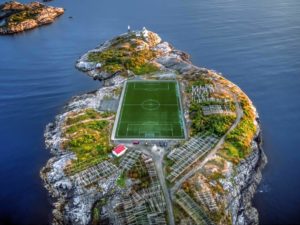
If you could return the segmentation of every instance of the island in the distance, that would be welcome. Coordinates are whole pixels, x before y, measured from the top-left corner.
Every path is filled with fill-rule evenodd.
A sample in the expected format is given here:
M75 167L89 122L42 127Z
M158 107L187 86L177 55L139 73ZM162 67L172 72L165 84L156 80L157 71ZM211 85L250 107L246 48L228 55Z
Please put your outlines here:
M251 101L241 89L214 71L192 65L188 54L175 49L156 34L144 28L140 31L129 31L108 41L83 55L76 63L76 67L95 79L102 80L103 87L96 91L75 97L65 106L64 112L57 116L54 123L48 124L45 132L46 146L50 149L53 156L41 171L41 176L48 191L53 198L53 224L156 224L258 224L258 212L252 205L252 198L261 179L261 171L266 163L266 158L261 147L261 132L258 115Z
M52 23L56 17L61 16L64 12L64 8L58 8L47 6L43 4L38 2L34 2L26 4L23 4L15 1L11 1L0 5L0 35L5 35L18 33L27 30L35 28L43 25Z

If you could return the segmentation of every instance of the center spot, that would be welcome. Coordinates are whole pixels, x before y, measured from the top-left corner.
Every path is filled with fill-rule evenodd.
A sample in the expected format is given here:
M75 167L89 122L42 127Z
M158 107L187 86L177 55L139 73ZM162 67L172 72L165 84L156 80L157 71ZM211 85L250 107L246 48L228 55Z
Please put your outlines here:
M160 107L160 103L156 100L150 99L146 100L141 104L141 105L143 109L148 110L155 110L159 108Z

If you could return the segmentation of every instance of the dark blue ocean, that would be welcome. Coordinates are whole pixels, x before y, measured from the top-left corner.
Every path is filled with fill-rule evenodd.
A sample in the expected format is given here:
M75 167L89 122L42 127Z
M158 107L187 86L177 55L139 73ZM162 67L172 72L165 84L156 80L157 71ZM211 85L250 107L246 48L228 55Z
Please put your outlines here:
M101 86L74 68L74 63L79 56L104 41L126 31L128 23L133 29L145 27L160 34L162 38L172 43L177 48L190 53L194 64L210 68L222 72L224 76L236 83L250 96L256 106L261 117L265 149L269 162L263 174L263 180L253 204L258 208L261 224L275 224L300 223L300 65L300 0L209 0L151 0L106 1L96 0L76 1L56 0L49 4L65 7L66 11L54 24L17 35L0 37L0 195L0 224L30 224L34 225L47 224L51 215L50 200L39 176L39 170L46 162L50 156L44 145L43 132L46 124L54 120L55 115L59 113L64 105L72 96L96 89Z

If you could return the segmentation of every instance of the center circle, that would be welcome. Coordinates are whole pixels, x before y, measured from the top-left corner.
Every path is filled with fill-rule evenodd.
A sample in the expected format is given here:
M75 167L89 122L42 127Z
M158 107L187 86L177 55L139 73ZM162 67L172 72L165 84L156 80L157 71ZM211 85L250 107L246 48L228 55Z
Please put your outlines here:
M143 109L152 111L158 109L160 107L160 103L156 100L152 99L147 99L149 100L145 100L141 105Z

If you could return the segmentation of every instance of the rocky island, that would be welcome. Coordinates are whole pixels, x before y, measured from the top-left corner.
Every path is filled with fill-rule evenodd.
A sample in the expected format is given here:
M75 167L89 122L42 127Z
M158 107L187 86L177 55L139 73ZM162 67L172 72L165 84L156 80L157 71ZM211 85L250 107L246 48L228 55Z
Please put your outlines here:
M4 35L16 33L35 28L43 25L52 23L56 17L61 16L64 12L64 8L58 8L47 6L43 4L38 2L34 2L26 4L23 4L15 1L11 1L0 5L0 34Z
M217 72L193 65L188 54L177 50L154 33L145 29L138 31L129 31L110 40L83 55L76 63L76 67L93 78L102 80L103 86L99 90L72 98L54 122L47 125L45 132L45 141L53 156L41 171L41 176L48 191L53 199L53 224L212 224L258 224L258 212L252 205L252 198L261 179L261 171L266 163L266 158L261 146L261 131L257 112L251 101L241 89ZM151 119L143 123L127 124L122 113L135 115L133 120L139 121L141 112ZM175 104L180 113L167 114L164 118L166 108ZM150 99L140 104L129 104L125 101L138 101L143 93ZM163 99L172 98L170 91L174 91L174 104L164 104ZM167 122L171 114L178 122L171 123ZM160 123L156 115L156 110L166 123ZM122 108L133 105L135 110L127 111ZM121 130L119 123L125 123L125 132ZM157 92L164 90L163 98ZM131 90L136 90L130 99ZM174 135L181 132L185 135Z

